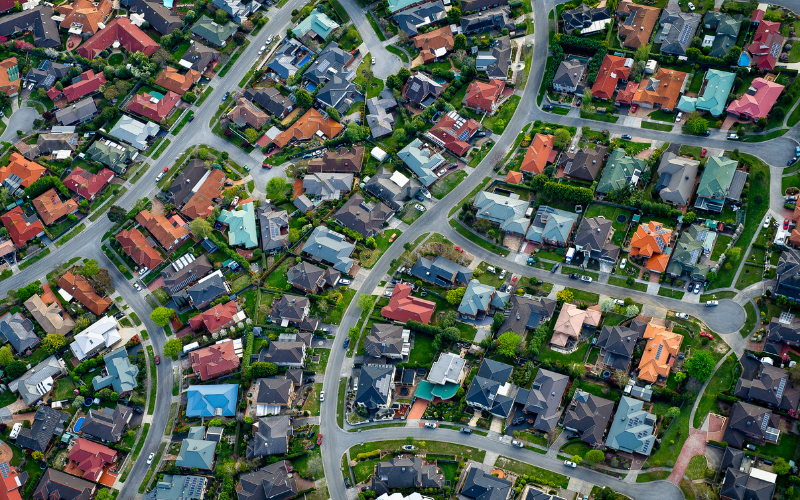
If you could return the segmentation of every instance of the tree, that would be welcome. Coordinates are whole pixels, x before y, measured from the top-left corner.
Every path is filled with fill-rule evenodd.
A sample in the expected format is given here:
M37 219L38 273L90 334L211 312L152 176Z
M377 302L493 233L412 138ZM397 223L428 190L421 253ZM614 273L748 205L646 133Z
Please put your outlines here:
M173 309L161 306L163 307L158 307L151 312L150 317L153 322L157 325L163 327L168 325L171 318L175 315L175 311Z
M791 471L791 467L789 463L782 457L778 457L774 462L773 466L773 470L776 474L781 475L786 475Z
M601 307L601 312L604 313L608 313L614 310L616 306L615 300L612 298L607 298L602 301L600 305Z
M184 101L188 103L192 103L196 102L197 98L196 94L194 92L188 91L180 98Z
M111 222L118 223L124 221L127 217L127 211L121 207L116 205L112 205L109 210L107 214L108 217Z
M571 136L568 130L560 128L555 131L554 138L555 136L554 142L556 147L560 149L564 149L564 147L568 144L571 139Z
M340 121L340 116L339 111L335 108L329 105L326 109L326 113L332 118L337 121Z
M685 365L688 375L693 377L701 381L707 380L712 374L714 367L714 358L706 351L699 350L695 352L693 356L686 361Z
M800 364L796 364L796 365L790 368L789 371L790 378L794 386L800 385ZM2 350L0 350L0 355L2 355ZM0 363L2 363L2 359L0 359Z
M708 122L706 119L698 117L687 121L686 124L687 129L692 133L697 135L702 134L706 132L708 128Z
M204 239L209 237L213 230L212 225L206 220L200 217L196 217L191 223L190 227L192 235L196 238L200 239Z
M366 311L373 307L373 296L365 294L361 294L358 299L357 304L362 311Z
M565 288L557 292L557 301L561 303L568 303L573 301L574 297L573 292Z
M604 453L601 450L593 449L587 452L584 458L588 463L595 464L604 461L605 457Z
M97 275L100 271L100 267L98 261L94 259L87 259L82 267L82 274L87 277L91 277Z
M256 362L252 363L248 371L249 378L252 379L268 377L273 376L277 374L278 370L277 366L272 363L266 362Z
M13 355L10 347L7 345L0 348L0 365L5 366L9 364L14 361Z
M365 139L369 134L369 128L360 126L355 122L350 122L347 126L345 133L345 137L349 142L354 143L359 142Z
M215 14L215 19L218 24L226 24L228 21L229 16L228 15L223 9L217 9L216 13Z
M27 371L27 363L19 360L15 360L5 366L5 374L10 380L14 380L23 374Z
M439 327L447 329L445 328L451 327L455 325L457 318L457 314L455 310L449 309L443 313L439 320Z
M676 372L674 376L674 380L678 383L679 383L683 382L686 378L686 373L684 372Z
M517 346L521 343L522 339L520 336L512 331L504 332L498 339L497 352L509 358L514 358L516 355Z
M305 89L301 89L295 92L296 103L299 107L304 108L310 108L313 102L311 95Z
M461 34L457 34L454 38L454 49L457 50L465 50L467 47L467 40L465 35Z
M625 315L627 318L631 318L636 316L640 313L639 307L635 305L632 305L625 308Z
M250 144L254 144L257 140L259 136L258 131L250 127L248 127L245 131L244 135L246 139Z
M465 293L466 289L465 287L460 287L453 289L449 290L446 294L446 299L450 305L455 305L460 304L461 300L462 300Z
M172 61L172 54L163 48L159 48L150 56L150 60L154 63L161 67L165 66L169 61Z
M505 320L505 315L501 312L497 312L493 317L491 328L492 334L497 333Z
M650 45L642 45L637 48L634 55L634 61L646 61L649 57L650 49Z
M461 8L453 6L448 12L447 15L449 24L459 24L462 13Z
M33 459L37 461L41 461L44 457L44 455L42 452L38 451L34 451L31 456L32 456Z
M176 338L174 338L167 341L164 345L163 351L165 356L175 359L183 348L183 344L181 340Z
M99 272L92 276L87 277L90 284L93 286L100 296L104 296L113 291L111 280L109 275L108 270L101 268Z
M584 90L581 105L581 109L585 111L590 111L593 106L593 98L591 90L592 88L588 87Z
M583 459L581 456L577 455L573 455L571 459L576 465L580 465L582 463Z
M103 96L108 100L112 100L118 97L119 93L118 89L114 86L107 86L103 92Z
M42 345L46 352L50 354L57 352L63 348L67 343L64 335L54 333L46 335L42 341Z
M666 413L666 416L673 418L677 418L680 414L680 408L678 407L673 406L668 409Z
M690 211L683 215L683 223L686 224L692 224L695 220L696 218L696 214L692 211Z
M285 198L285 194L288 186L286 179L282 177L273 177L267 182L266 187L266 191L268 196L275 202L280 202Z

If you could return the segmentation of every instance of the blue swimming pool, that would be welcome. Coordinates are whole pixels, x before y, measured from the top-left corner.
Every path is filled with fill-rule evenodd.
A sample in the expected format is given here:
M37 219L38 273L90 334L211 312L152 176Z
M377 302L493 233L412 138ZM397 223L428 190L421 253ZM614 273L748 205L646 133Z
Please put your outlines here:
M74 427L74 432L78 433L85 419L84 417L80 417L76 422L75 426Z
M298 68L302 68L305 64L309 62L311 58L311 55L307 55L297 66Z
M749 56L746 52L743 51L740 56L738 63L738 66L743 67L745 67L750 66L751 60Z

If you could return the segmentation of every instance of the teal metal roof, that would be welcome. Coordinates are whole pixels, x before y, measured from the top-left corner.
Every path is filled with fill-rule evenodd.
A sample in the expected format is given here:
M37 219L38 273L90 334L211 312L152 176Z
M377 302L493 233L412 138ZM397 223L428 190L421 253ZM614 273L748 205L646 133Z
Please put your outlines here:
M254 209L254 205L252 201L241 206L239 210L231 211L223 210L217 219L218 222L228 225L228 238L230 246L236 246L241 245L248 249L258 247L258 239Z

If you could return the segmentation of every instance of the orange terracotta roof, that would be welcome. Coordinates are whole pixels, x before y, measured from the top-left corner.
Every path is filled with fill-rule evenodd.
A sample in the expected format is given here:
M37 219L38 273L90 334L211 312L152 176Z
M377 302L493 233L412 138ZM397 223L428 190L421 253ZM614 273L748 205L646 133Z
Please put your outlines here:
M191 69L184 74L181 74L178 70L168 65L154 82L156 84L180 95L183 95L191 89L192 85L201 79L201 73Z
M431 62L446 55L446 53L452 50L454 45L454 39L449 25L429 32L416 35L413 39L415 46L419 51L425 63Z
M493 113L496 111L498 102L502 96L506 81L493 79L487 83L476 80L471 83L467 91L463 102L466 107L481 112Z
M606 55L597 74L594 85L592 87L592 95L596 98L609 100L613 98L614 92L620 79L625 80L628 78L631 68L626 65L627 58L610 55Z
M170 250L188 237L188 230L184 227L175 227L162 215L156 215L145 209L140 212L136 217L136 221L149 231L159 243L163 247L167 250Z
M68 460L76 462L79 470L83 472L83 478L93 481L98 481L103 474L104 468L107 464L116 463L118 456L118 452L101 444L93 442L83 438L78 438L68 454Z
M666 331L662 327L652 328L649 323L646 332L650 329L652 337L648 341L645 347L639 366L639 378L648 382L653 383L657 382L659 377L668 378L672 365L677 357L683 340L683 336L672 332Z
M11 239L17 247L22 247L29 241L44 233L44 228L41 221L34 216L26 216L20 207L18 206L0 217L4 225L9 232Z
M382 308L381 313L384 317L405 323L410 320L418 321L426 324L430 322L436 307L436 303L411 296L412 287L402 284L398 284L395 288L390 301L388 305Z
M45 225L49 225L64 216L78 210L78 204L71 198L65 201L61 200L56 190L52 188L33 200L33 204Z
M682 72L669 69L659 68L655 76L643 79L639 86L633 99L633 103L647 107L660 108L669 111L675 108L688 75L687 73Z
M550 135L543 135L536 133L527 151L520 168L521 172L529 172L535 175L543 173L545 167L550 154L554 146L554 136Z
M219 304L210 309L199 314L189 319L189 323L192 328L196 330L204 326L208 331L212 333L231 323L239 310L234 299L229 302L224 304Z
M18 66L18 62L15 57L11 57L0 62L0 91L9 96L17 94L19 90L21 82Z
M645 267L649 270L661 273L665 271L667 267L669 260L669 255L665 254L656 254L649 258L645 265Z
M652 32L658 21L661 11L659 8L640 5L635 4L629 0L624 0L618 5L617 14L626 14L635 16L634 20L627 20L618 24L618 31L620 38L623 38L622 47L635 49L649 42Z
M21 186L28 187L42 176L46 169L37 163L27 160L19 153L13 152L10 157L10 163L6 166L0 168L0 183L4 182L12 174L21 178Z
M242 123L249 125L258 131L265 124L270 120L267 114L259 109L247 99L241 96L237 102L237 104L227 115L229 119L238 125L242 126Z
M205 218L210 214L214 206L213 199L221 196L226 178L225 173L218 169L213 169L209 175L197 191L181 209L181 213L192 219L200 217Z
M311 108L293 125L288 129L280 133L273 141L278 147L283 147L293 141L302 141L311 139L315 135L319 135L318 132L324 135L327 140L336 137L344 128L343 126L331 118L324 118L316 109Z
M44 303L48 305L58 300L51 288L49 283L42 284L43 292L40 298L41 298Z
M201 380L205 381L232 373L238 369L240 365L239 357L235 353L233 340L229 340L193 351L189 353L190 363L195 374L199 375ZM232 314L236 314L238 310L234 309Z
M100 297L96 291L86 278L82 276L68 271L58 280L58 286L71 295L94 314L100 316L111 304L111 299Z
M106 0L102 0L97 5L87 0L76 0L71 4L63 4L58 7L58 12L65 17L61 23L59 28L67 30L71 28L73 24L77 25L81 25L81 32L93 34L100 29L99 25L106 20L113 8L113 2Z
M523 174L521 172L511 171L510 171L507 176L506 181L507 183L514 184L520 184L523 178Z
M663 226L663 224L655 221L651 221L647 224L640 224L637 228L632 238L630 256L635 257L639 256L648 257L658 254L664 253L664 251L669 245L672 233L672 230Z
M124 252L132 258L138 265L147 267L150 269L154 269L164 261L161 254L147 242L145 236L137 229L134 228L121 231L116 237Z

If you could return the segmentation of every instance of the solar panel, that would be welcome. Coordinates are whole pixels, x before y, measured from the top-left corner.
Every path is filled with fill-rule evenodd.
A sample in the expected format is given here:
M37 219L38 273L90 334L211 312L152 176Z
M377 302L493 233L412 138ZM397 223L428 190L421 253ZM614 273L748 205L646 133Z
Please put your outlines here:
M782 397L782 394L785 388L786 384L786 378L782 378L780 381L776 395L776 396L779 401Z
M660 355L661 355L663 349L663 345L659 345L657 351L655 358L656 359L660 359Z
M761 428L762 431L766 430L769 419L770 414L769 413L765 413L762 421Z

